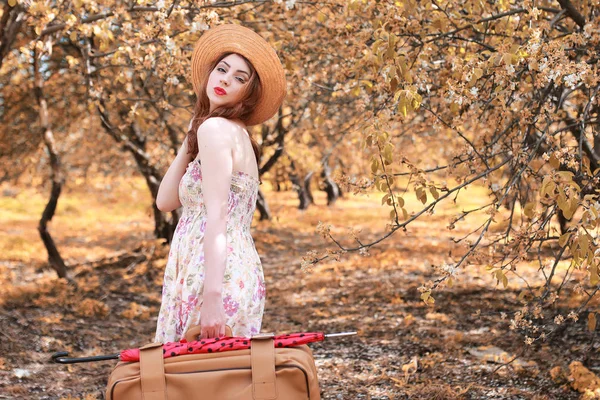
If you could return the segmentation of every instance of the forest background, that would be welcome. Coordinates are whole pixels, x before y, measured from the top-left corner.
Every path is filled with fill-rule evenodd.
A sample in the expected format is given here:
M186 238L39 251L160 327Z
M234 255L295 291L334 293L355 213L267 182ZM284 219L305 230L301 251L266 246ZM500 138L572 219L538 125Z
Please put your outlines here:
M268 301L263 330L282 332L319 329L328 332L358 330L359 336L313 345L324 399L461 398L600 398L597 328L600 251L598 240L600 159L599 106L600 0L515 1L445 0L253 1L49 1L7 0L0 2L0 282L0 398L100 398L112 365L104 363L66 367L49 364L49 354L64 349L80 355L111 353L152 340L168 246L180 213L160 213L154 202L161 178L184 137L194 102L188 65L193 45L207 28L223 23L239 23L260 33L276 50L285 67L288 94L276 117L252 130L264 150L259 169L263 181L252 231L267 275Z

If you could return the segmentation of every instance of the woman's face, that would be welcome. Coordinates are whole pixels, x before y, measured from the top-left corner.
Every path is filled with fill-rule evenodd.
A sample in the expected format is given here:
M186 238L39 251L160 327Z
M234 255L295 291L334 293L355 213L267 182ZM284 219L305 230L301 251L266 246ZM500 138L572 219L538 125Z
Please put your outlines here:
M210 73L206 89L206 93L210 101L210 112L218 107L226 105L233 105L240 101L244 90L250 79L250 70L248 65L242 57L236 54L230 54L219 61L215 68Z

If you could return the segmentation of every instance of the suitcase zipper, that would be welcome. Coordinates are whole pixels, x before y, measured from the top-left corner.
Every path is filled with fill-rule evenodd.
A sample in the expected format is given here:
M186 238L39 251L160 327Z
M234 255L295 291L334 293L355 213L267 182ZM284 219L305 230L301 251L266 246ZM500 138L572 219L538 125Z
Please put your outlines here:
M310 388L308 380L308 375L305 369L297 365L291 364L284 364L276 366L276 370L284 368L296 368L302 371L305 377L305 381L308 394L308 399L310 399ZM199 373L214 372L232 370L251 370L251 367L244 367L242 368L234 368L218 369L202 371L181 372L177 373L170 373L170 375ZM129 378L123 379L117 381L113 383L111 390L111 398L114 398L113 394L115 388L118 383L128 381L136 378Z

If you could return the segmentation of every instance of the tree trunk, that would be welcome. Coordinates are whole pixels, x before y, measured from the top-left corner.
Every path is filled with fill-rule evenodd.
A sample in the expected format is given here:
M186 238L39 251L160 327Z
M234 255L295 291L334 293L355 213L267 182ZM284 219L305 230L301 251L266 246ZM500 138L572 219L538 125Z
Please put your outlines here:
M152 206L155 226L154 229L154 234L156 238L165 238L170 244L171 242L180 216L177 210L172 211L169 218L168 216L157 208L155 200L157 196L161 178L157 171L152 168L145 168L144 161L136 159L138 156L134 155L139 170L144 177L147 185L152 195L153 201Z
M25 10L18 4L12 7L6 2L4 6L3 14L0 20L0 69L2 66L3 60L10 50L25 18Z
M581 14L575 7L571 2L570 0L558 0L559 5L560 4L562 9L566 10L570 18L578 24L580 28L584 27L586 22L584 17Z
M139 170L145 180L153 199L152 206L155 226L154 231L155 237L166 239L170 244L179 218L178 212L174 211L171 214L171 218L167 219L164 214L157 207L155 202L162 177L154 165L151 164L149 155L144 150L145 141L134 122L129 125L129 137L118 132L110 123L106 107L102 99L100 102L102 107L98 107L102 125L115 141L123 145L133 156Z
M257 201L256 205L258 210L260 214L259 220L263 221L264 220L270 220L271 218L271 214L268 205L264 196L264 195L260 189L259 188Z
M43 90L43 78L38 68L38 56L34 51L34 72L35 82L34 93L39 107L40 123L44 142L49 155L51 171L50 176L52 183L50 198L42 214L38 227L40 235L48 254L48 263L56 272L60 278L67 278L67 268L47 228L48 222L51 221L55 213L59 197L64 183L64 179L52 131L50 126L47 103Z
M146 138L134 122L130 123L126 134L120 129L115 128L111 122L107 106L103 98L100 98L100 104L97 108L100 118L102 126L111 137L125 149L132 154L139 170L145 180L153 199L152 205L155 225L154 234L156 238L165 238L170 244L179 218L177 211L171 212L171 218L167 219L163 213L157 208L155 201L162 176L156 168L150 161L150 156L145 152L146 144ZM91 42L88 40L84 46L78 48L83 58L88 92L93 86L93 82L90 78L92 65L90 57L91 47ZM123 110L117 110L122 118L127 115L127 111ZM176 131L168 129L170 136L176 139ZM166 124L162 115L161 118Z
M63 181L55 179L55 176L52 176L52 185L50 198L43 212L37 228L48 254L48 263L56 272L59 278L67 278L67 268L47 228L48 222L52 220L62 188ZM51 168L54 170L54 166Z
M156 205L156 200L162 176L156 168L150 162L149 156L145 151L145 142L140 142L136 140L131 140L126 144L126 148L128 148L133 156L136 162L138 169L144 178L153 200L152 207L155 225L154 234L156 238L165 238L170 244L179 219L178 213L174 210L171 214L171 218L167 219L165 214L158 209ZM139 130L133 122L129 127L132 134L129 136L132 138L141 137ZM112 137L118 137L118 134Z
M568 228L567 222L568 224L568 222L562 211L563 210L558 209L557 213L556 213L558 221L559 222L561 235L563 235L567 232Z
M313 170L305 176L303 184L305 193L306 193L307 199L309 200L310 204L314 204L314 199L310 186L311 179L314 174Z
M312 172L307 175L303 182L301 182L296 170L294 161L291 159L291 167L292 171L290 174L290 180L292 184L293 189L297 192L299 200L298 208L302 210L306 210L310 204L314 203L312 196L309 190L308 193L305 186L307 180L309 183Z
M337 161L342 175L344 175L345 166L341 159L337 158ZM338 185L337 184L338 192L338 198L344 198L344 192L340 186Z
M600 154L600 128L600 123L595 124L597 125L596 129L593 130L593 149L595 154ZM591 112L594 113L598 114L600 110L600 107L596 106L592 108Z
M149 164L149 160L147 155L136 152L132 152L137 165L140 172L144 177L148 188L151 193L153 201L152 206L155 227L154 228L154 234L156 238L161 238L166 239L168 243L171 243L176 227L180 217L178 210L175 210L170 213L170 217L165 216L168 215L159 210L156 205L156 199L162 177L161 176L154 166Z
M323 164L323 169L321 173L321 176L324 181L325 191L327 195L327 205L332 206L336 202L340 195L340 189L336 182L331 178L331 169L327 163Z

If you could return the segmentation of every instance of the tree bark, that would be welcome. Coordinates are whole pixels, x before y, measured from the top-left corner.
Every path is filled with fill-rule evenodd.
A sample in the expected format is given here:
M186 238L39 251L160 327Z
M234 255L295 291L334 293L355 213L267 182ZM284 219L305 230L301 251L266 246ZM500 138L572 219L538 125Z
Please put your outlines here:
M156 199L162 178L162 174L150 163L150 159L148 155L145 151L145 140L136 124L132 122L130 129L132 133L132 137L144 139L137 141L141 151L133 151L132 154L135 160L139 170L144 177L147 185L152 195L153 201L152 206L155 225L154 233L156 238L164 238L171 243L179 218L177 210L172 211L170 219L165 218L165 214L157 208L155 199Z
M278 145L275 151L270 157L263 165L263 166L259 168L259 175L261 176L265 173L269 171L276 163L283 153L284 149L284 145L285 133L287 132L282 129L279 133L275 143Z
M267 172L274 166L284 152L284 143L285 135L289 130L283 128L282 121L282 111L280 107L279 112L279 117L278 121L273 130L278 132L275 140L271 143L265 140L269 135L268 127L264 124L262 128L263 146L268 146L275 143L277 146L274 152L264 164L259 169L259 176L263 176ZM259 191L259 195L256 205L260 213L260 220L267 220L271 218L271 214L269 210L266 198L263 193ZM280 190L279 181L276 184L276 191Z
M45 207L38 225L38 230L48 254L48 263L56 272L59 278L67 278L67 269L65 264L48 229L48 224L53 218L65 179L61 169L61 165L50 124L49 119L47 101L45 97L43 89L44 81L39 69L38 62L38 55L34 50L34 79L35 83L34 90L35 97L39 107L41 131L45 145L49 155L51 171L50 172L50 177L52 184L50 197Z
M560 7L566 10L568 15L582 28L584 27L585 23L585 18L579 12L571 2L570 0L558 0L558 3L562 6Z
M298 208L302 210L306 210L314 201L309 190L308 193L306 189L305 183L310 181L310 177L312 176L312 172L307 175L303 182L301 182L296 169L295 164L293 160L291 160L291 167L292 171L290 174L290 181L291 179L293 189L297 192L298 196L299 202Z
M114 127L110 120L108 109L103 98L100 98L97 110L99 114L102 126L109 135L126 150L132 154L137 165L138 169L144 178L152 196L153 202L152 206L155 225L154 232L155 237L166 239L170 244L179 218L179 214L177 210L171 211L171 217L167 219L163 213L157 207L155 201L162 176L157 169L150 161L150 157L146 151L146 138L135 123L136 122L129 123L126 133ZM93 86L91 78L91 69L92 65L90 57L91 47L91 42L87 39L85 46L81 47L74 45L80 52L84 61L86 84L89 93ZM123 120L127 114L126 110L116 110ZM176 140L176 132L168 129L170 136ZM161 120L166 123L163 115L161 115Z
M4 8L2 17L0 21L0 70L3 64L3 60L10 50L25 17L25 12L21 6L19 5L12 7L6 1Z
M259 220L263 221L264 220L270 220L272 216L265 198L264 195L260 189L258 191L257 203L256 204L258 210L260 214Z
M561 235L565 234L567 232L568 228L568 222L563 213L562 210L558 209L557 213L556 213L560 228Z
M572 132L573 136L577 141L579 143L581 143L581 149L590 162L590 169L593 171L600 167L600 157L599 153L595 150L595 145L590 144L581 129L581 125L577 123L574 119L566 117L564 121L568 125L574 126L570 131ZM583 154L579 154L580 157L583 157ZM594 138L594 142L596 142L596 138Z
M97 108L101 118L102 125L108 134L132 154L137 165L138 169L144 178L152 196L153 200L152 206L155 226L154 231L155 237L166 239L170 244L180 216L176 210L171 213L171 219L165 218L165 214L158 209L155 202L162 177L156 167L150 163L150 157L145 151L145 139L134 122L129 125L129 136L119 134L110 122L106 107L101 99L101 107Z
M310 204L314 204L314 198L310 187L310 183L313 175L314 175L314 171L310 171L305 177L303 182L304 190L308 199L310 203Z
M339 187L335 181L331 177L331 169L328 164L329 163L324 163L322 173L321 171L321 176L324 181L324 189L327 195L327 205L332 206L337 200L340 196L340 191Z

